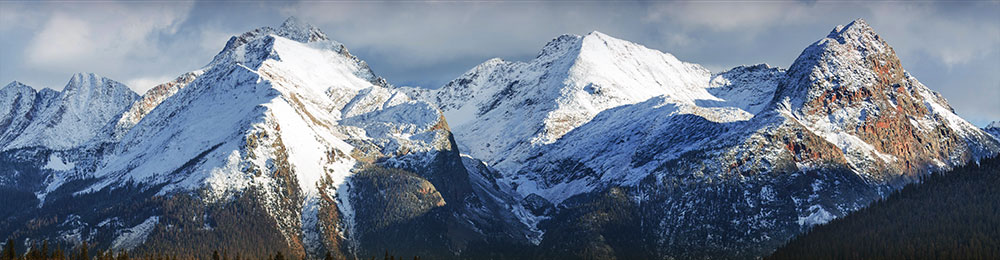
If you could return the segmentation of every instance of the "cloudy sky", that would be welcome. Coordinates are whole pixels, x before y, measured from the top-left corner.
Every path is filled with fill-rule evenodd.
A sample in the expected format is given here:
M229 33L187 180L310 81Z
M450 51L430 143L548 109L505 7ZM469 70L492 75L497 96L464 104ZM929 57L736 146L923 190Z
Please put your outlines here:
M535 1L505 2L452 1L430 2L314 1L296 2L228 1L181 2L177 1L123 2L103 1L18 2L0 1L0 83L17 80L38 88L61 89L74 72L94 72L125 83L140 93L155 85L205 65L225 44L229 37L262 26L278 26L287 16L296 16L323 29L331 38L344 43L378 73L396 85L437 87L492 56L513 60L529 60L548 41L562 34L584 34L595 30L670 53L685 61L701 64L716 72L742 64L766 63L787 68L803 48L826 35L834 27L862 17L895 48L906 69L931 88L942 93L962 116L980 126L992 120L1000 120L1000 1L928 2L885 1L872 3L838 1L658 2L611 3L595 1L539 2Z

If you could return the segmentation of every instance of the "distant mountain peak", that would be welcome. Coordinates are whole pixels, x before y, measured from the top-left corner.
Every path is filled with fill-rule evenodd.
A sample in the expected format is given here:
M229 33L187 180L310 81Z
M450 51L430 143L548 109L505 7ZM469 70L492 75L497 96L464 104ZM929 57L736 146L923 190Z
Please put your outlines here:
M32 103L32 113L22 125L18 126L20 134L15 138L7 136L8 143L2 149L9 149L36 146L41 146L53 149L67 149L75 147L88 141L96 135L100 128L118 116L128 105L138 98L137 94L125 85L118 82L93 73L77 73L72 76L60 93L47 88L37 92L36 102ZM26 93L35 93L31 90Z
M63 90L63 93L73 92L82 88L106 88L116 90L120 90L123 92L135 94L129 87L121 83L99 75L94 73L76 73L71 78Z
M16 81L12 81L3 87L2 89L11 88L15 88L26 87L26 85L20 82L15 80Z
M83 107L94 105L94 101L102 105L107 102L128 100L128 103L140 96L127 86L121 83L94 73L78 73L73 75L61 92L62 99L67 101L66 105L74 106L78 109L86 109Z
M583 36L568 34L561 35L548 42L533 60L522 62L509 62L493 59L477 66L433 93L413 95L438 103L455 129L456 138L460 144L467 145L472 156L485 159L492 165L499 167L516 167L519 157L527 157L525 152L532 147L551 143L606 109L643 102L657 96L664 96L667 102L694 105L697 100L719 100L706 90L711 75L708 70L696 64L686 63L667 53L594 31Z
M1000 141L1000 121L994 121L985 127L981 129L985 130L984 131L988 133L999 141Z

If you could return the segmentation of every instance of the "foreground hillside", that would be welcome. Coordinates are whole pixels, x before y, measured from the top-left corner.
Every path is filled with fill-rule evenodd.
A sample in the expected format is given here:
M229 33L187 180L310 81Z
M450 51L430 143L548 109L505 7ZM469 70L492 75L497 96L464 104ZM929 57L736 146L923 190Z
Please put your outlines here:
M949 259L989 259L1000 255L1000 181L1000 156L953 169L949 173L931 175L918 184L911 184L884 200L876 202L867 208L815 228L776 251L769 259L911 259L926 258Z

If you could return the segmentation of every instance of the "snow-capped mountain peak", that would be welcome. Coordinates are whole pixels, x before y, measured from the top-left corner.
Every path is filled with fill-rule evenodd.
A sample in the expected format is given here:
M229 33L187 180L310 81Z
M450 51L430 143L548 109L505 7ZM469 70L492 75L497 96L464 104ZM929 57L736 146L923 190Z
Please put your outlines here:
M859 19L845 26L839 26L826 37L807 47L789 68L784 79L780 82L773 104L786 113L788 119L801 124L842 150L847 161L860 170L885 179L884 173L876 173L870 168L880 164L897 165L889 168L892 174L914 174L938 167L947 168L968 159L953 155L949 158L936 158L933 164L921 162L948 153L937 149L949 149L951 153L980 156L993 154L996 143L979 129L957 116L944 98L921 83L904 69L894 50L863 20ZM943 148L932 142L951 138L957 147ZM906 145L914 143L926 143L919 145ZM888 134L892 132L905 134Z
M280 27L277 32L279 36L304 43L330 40L325 33L324 33L319 29L311 24L302 21L296 17L293 16L286 19Z
M256 68L262 60L269 58L281 58L269 50L273 42L271 37L278 37L302 43L326 42L329 48L339 48L343 45L329 39L324 33L314 26L301 22L297 18L291 17L286 20L280 27L276 28L267 26L255 29L230 38L226 45L207 67L211 67L217 64L231 61L239 63L251 68Z
M9 142L18 136L31 121L35 101L37 97L37 92L29 86L17 81L14 81L0 88L0 148L2 148Z
M9 83L0 89L0 91L6 91L9 89L18 89L28 87L28 86L16 80Z
M489 164L499 168L516 166L532 147L550 144L603 111L618 106L640 103L654 97L662 97L665 103L693 106L702 101L723 101L708 91L711 73L702 66L681 61L669 54L595 31L585 35L561 35L546 43L534 60L523 62L510 62L497 59L488 60L437 90L405 89L415 96L438 104L455 130L456 139L473 157L485 159ZM710 116L714 119L731 118L747 119L751 114L733 111L734 115Z
M294 17L288 18L279 28L267 27L262 27L230 38L226 45L203 70L214 67L219 64L228 63L234 63L252 69L257 69L266 60L276 60L280 61L283 57L279 50L275 48L276 44L283 46L291 44L303 44L309 46L309 49L332 51L346 58L353 74L366 80L375 85L384 87L389 85L385 79L377 76L372 72L367 63L352 55L342 43L330 39L320 30L314 26L300 21ZM302 50L299 48L292 48L285 51ZM305 53L288 53L292 56Z
M862 43L876 47L887 47L884 41L881 40L872 27L871 27L862 19L857 19L846 25L840 25L834 28L826 38L837 40L839 43L844 44L849 41L858 43Z
M990 134L995 138L1000 141L1000 121L993 121L985 127L984 126L983 130Z
M74 75L60 93L49 89L44 89L38 92L30 109L30 124L24 125L16 138L9 141L3 149L9 149L25 147L40 146L52 149L67 149L80 145L96 136L98 131L108 123L118 117L125 108L139 96L122 83L91 73L79 73ZM6 131L12 133L13 128L9 127Z
M856 89L864 86L857 84L840 84L844 82L857 82L864 78L872 78L876 77L871 67L877 64L883 74L903 72L901 67L887 68L899 62L893 50L864 20L858 19L846 25L839 25L824 38L819 40L806 48L798 57L788 69L789 78L793 80L780 85L777 97L791 97L794 106L798 106L817 91L822 91L844 87L852 89ZM865 67L861 74L846 74L842 72L838 74L832 74L836 71L845 71L849 69L861 69L857 67ZM816 79L828 82L823 84L813 84Z
M93 73L78 73L73 76L61 93L66 105L73 109L81 110L91 106L108 104L104 101L116 101L115 99L121 96L128 96L128 99L133 99L138 96L135 92L125 85L116 81L103 77Z

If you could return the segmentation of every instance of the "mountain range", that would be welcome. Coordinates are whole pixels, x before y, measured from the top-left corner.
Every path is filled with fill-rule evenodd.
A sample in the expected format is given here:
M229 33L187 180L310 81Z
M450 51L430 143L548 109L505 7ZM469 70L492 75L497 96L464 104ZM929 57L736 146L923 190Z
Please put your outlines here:
M194 257L219 249L260 258L276 251L298 258L365 258L387 252L433 258L752 258L767 255L803 231L858 210L929 173L944 171L1000 153L1000 125L981 129L958 117L945 99L904 70L893 49L862 19L839 27L805 49L787 70L762 64L738 67L714 74L703 66L678 60L673 55L600 33L558 36L529 61L488 60L437 89L391 86L344 46L313 26L291 17L278 27L263 27L232 37L210 63L138 95L121 83L93 74L75 74L61 92L12 82L0 89L0 194L10 202L0 212L0 232L24 247L42 240L134 252L165 252Z

